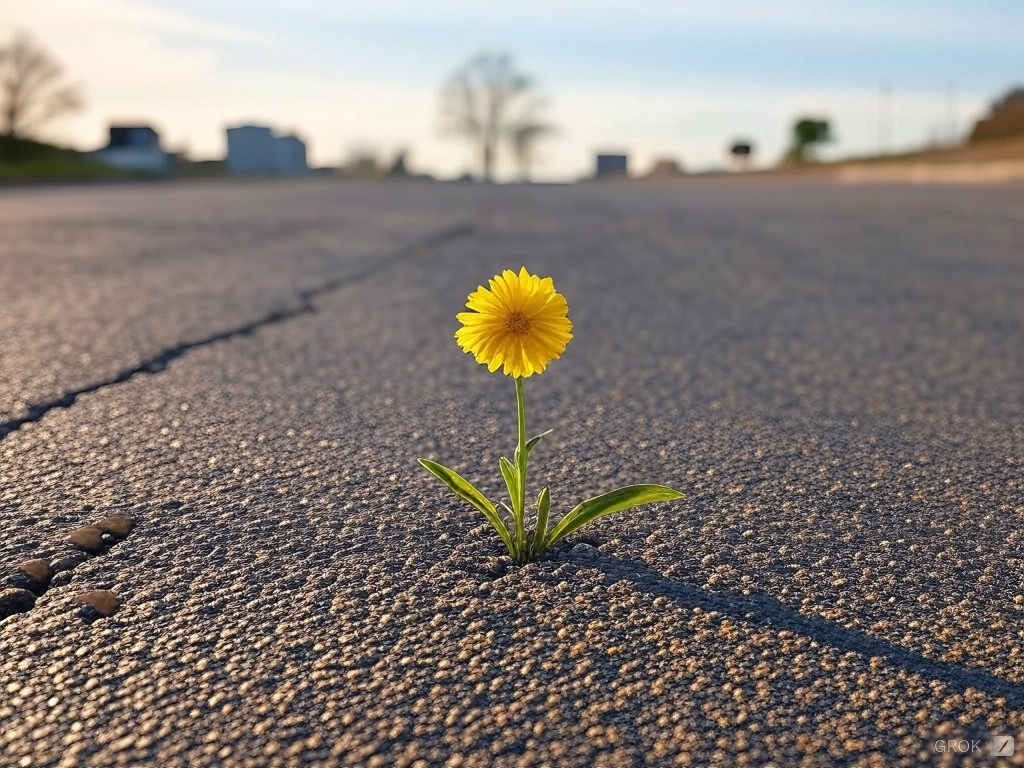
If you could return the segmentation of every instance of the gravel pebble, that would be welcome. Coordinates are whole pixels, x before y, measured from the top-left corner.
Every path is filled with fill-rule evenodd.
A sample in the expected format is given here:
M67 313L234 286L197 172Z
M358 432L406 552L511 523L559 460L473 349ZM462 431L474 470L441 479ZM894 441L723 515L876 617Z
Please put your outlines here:
M119 539L125 538L131 533L135 526L134 520L124 515L110 515L98 521L95 525L103 532Z
M102 552L104 548L103 533L100 529L94 526L82 526L72 531L67 537L68 542L83 552L90 554L98 554Z
M111 617L121 605L121 599L113 592L106 590L91 590L79 595L73 600L73 604L81 606L83 615L87 617Z
M53 571L48 561L41 559L33 559L21 563L14 572L8 578L8 582L13 586L39 593L50 583Z

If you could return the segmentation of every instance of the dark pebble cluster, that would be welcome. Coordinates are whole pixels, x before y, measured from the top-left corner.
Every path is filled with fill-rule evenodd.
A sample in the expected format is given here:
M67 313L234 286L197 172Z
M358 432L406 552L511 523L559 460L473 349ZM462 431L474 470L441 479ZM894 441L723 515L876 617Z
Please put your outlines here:
M64 587L70 584L76 567L90 558L104 554L116 543L127 538L135 526L135 520L128 515L114 514L103 517L94 524L81 526L72 530L54 550L58 554L39 557L20 562L6 577L6 589L0 589L0 620L35 607L36 600L50 589ZM80 606L78 614L88 621L113 616L122 601L116 594L106 590L89 590L75 598L75 604Z

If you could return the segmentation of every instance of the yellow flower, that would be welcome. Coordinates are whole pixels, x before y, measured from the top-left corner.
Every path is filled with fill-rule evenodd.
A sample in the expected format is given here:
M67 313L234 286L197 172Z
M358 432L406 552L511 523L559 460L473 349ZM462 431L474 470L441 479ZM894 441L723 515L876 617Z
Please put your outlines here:
M560 357L572 336L572 324L567 317L568 307L565 298L555 291L552 279L531 275L524 266L519 273L507 270L489 281L489 289L481 286L468 297L467 306L472 311L459 313L456 318L464 325L454 334L458 344L492 372L503 366L503 374L523 378L543 372L549 362Z

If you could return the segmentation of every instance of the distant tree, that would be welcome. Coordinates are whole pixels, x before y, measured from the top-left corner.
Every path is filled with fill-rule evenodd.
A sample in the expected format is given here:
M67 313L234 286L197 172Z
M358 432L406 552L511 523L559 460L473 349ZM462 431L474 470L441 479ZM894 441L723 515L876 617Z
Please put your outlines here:
M969 137L971 143L993 139L1004 139L1019 136L1024 136L1024 87L1019 86L1012 89L992 104L988 115L980 119L974 127Z
M339 169L340 174L348 178L365 180L382 178L385 173L386 169L375 148L367 144L357 144L349 150Z
M20 33L5 45L0 46L0 135L24 138L47 122L63 113L81 108L82 100L77 90L64 82L63 67L26 34Z
M792 144L787 156L790 161L803 162L813 158L814 146L833 141L829 122L823 119L807 118L802 118L797 120L793 127Z
M408 152L404 149L400 149L396 154L391 164L384 175L388 178L397 179L409 178L410 174L407 164L407 158Z
M479 53L461 66L444 86L441 95L441 111L445 129L472 141L479 158L483 178L489 182L493 178L502 139L510 139L522 166L528 169L536 140L550 131L550 127L539 124L534 114L541 102L531 96L534 90L533 79L517 70L509 54Z
M520 179L525 182L529 181L534 160L536 147L540 140L555 132L554 126L529 119L525 119L512 125L509 130L509 135L514 156L519 169Z

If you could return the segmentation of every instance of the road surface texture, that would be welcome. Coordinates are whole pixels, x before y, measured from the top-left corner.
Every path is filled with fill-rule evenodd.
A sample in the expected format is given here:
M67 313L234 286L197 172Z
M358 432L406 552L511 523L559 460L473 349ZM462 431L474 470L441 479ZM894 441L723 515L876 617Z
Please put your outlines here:
M877 766L1024 765L1024 187L856 187L770 182L520 188L318 182L11 189L0 194L0 560L5 575L29 559L66 559L70 531L114 513L135 518L130 536L57 576L31 607L0 621L0 764L184 766ZM552 487L553 515L616 485L654 480L685 490L688 498L601 520L541 563L512 567L481 518L415 464L417 455L448 463L494 497L502 495L497 458L515 443L514 385L460 352L452 337L466 295L498 270L526 265L566 294L576 334L563 357L525 387L530 432L555 429L534 453L531 488ZM90 589L112 590L122 605L110 618L81 617L74 599ZM1017 756L996 757L990 736L1017 736ZM942 750L949 740L979 747L967 754Z

